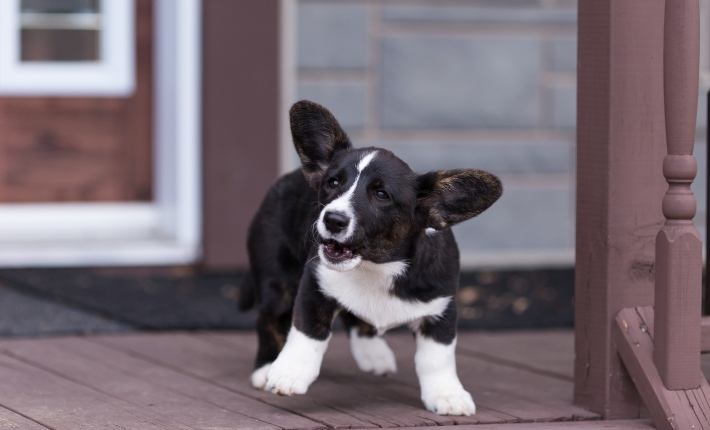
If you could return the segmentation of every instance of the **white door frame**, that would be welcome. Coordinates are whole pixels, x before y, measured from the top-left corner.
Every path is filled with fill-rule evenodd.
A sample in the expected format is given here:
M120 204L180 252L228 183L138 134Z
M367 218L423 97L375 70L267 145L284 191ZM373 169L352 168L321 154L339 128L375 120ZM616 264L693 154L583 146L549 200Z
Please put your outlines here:
M156 72L155 76L154 201L149 203L0 204L0 267L25 267L131 265L168 265L194 263L201 255L201 192L200 188L201 108L201 0L156 0L155 15Z

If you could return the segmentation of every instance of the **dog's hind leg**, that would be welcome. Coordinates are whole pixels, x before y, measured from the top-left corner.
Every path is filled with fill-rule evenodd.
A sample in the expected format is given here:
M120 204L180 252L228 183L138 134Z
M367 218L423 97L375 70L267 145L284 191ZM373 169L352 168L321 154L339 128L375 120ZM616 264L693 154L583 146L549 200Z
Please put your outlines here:
M347 311L342 311L341 317L350 341L351 351L358 366L362 371L382 376L386 376L397 372L396 360L394 354L382 336L379 336L375 327L359 318Z
M253 386L262 389L266 383L266 375L272 362L276 359L283 348L292 323L293 307L296 280L288 281L271 281L261 287L262 295L259 308L259 315L257 320L258 348L255 364L255 370L252 374L251 381Z

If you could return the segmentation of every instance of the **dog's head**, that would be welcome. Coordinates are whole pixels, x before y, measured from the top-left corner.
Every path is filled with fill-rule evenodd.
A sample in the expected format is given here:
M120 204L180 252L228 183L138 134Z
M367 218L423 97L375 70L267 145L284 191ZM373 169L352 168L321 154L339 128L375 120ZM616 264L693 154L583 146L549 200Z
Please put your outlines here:
M441 230L480 214L496 201L502 193L501 183L494 175L480 170L466 169L431 172L421 175L414 173L406 163L387 150L379 148L354 149L348 137L330 112L319 104L301 100L290 109L290 124L295 147L302 163L302 170L309 185L317 191L322 208L315 226L321 262L336 270L346 271L357 267L363 260L378 263L406 259L414 240L428 229Z

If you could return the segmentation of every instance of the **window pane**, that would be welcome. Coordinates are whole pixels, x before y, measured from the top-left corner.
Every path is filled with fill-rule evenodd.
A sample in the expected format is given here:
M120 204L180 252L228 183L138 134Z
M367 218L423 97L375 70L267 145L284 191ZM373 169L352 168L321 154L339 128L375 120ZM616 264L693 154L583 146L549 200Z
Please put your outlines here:
M99 61L99 31L95 30L42 29L22 29L21 34L21 61L31 62L36 61Z
M21 12L26 13L96 13L100 12L100 0L21 0Z

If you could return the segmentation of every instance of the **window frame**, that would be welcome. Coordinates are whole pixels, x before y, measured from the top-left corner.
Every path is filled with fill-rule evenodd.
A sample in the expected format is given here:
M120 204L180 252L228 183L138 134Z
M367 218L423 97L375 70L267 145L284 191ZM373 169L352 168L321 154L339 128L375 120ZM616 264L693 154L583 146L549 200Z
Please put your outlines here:
M135 89L135 12L134 0L102 0L100 40L100 59L95 61L41 62L37 61L25 62L20 60L21 25L20 0L1 0L0 5L0 82L0 95L23 96L48 96L117 97L130 95Z

